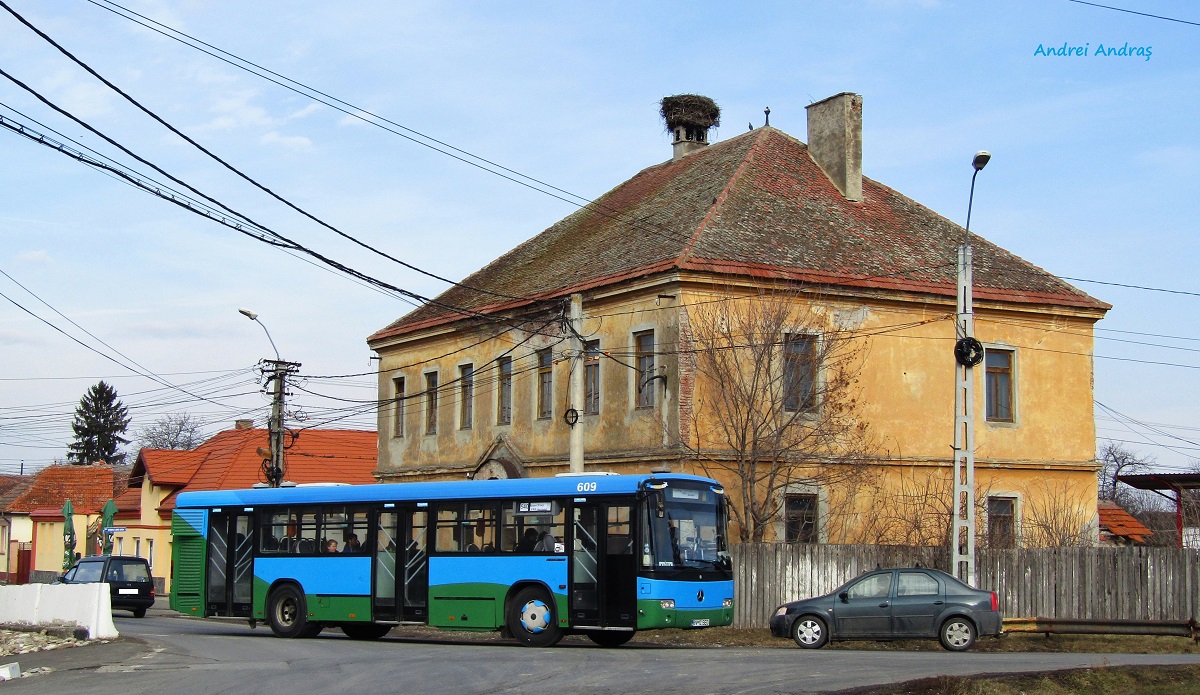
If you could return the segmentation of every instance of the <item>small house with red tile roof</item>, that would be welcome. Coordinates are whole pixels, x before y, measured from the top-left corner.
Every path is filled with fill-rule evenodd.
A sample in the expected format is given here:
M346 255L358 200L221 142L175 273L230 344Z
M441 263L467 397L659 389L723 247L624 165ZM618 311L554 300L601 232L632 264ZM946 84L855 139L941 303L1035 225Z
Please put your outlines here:
M818 419L836 405L816 395L844 367L854 374L845 391L847 429L874 443L845 475L828 475L819 455L792 469L759 511L774 520L768 538L809 542L905 542L912 522L879 514L921 497L907 492L950 489L953 469L957 264L964 228L862 172L862 96L845 92L808 106L808 143L768 124L711 144L705 123L672 123L664 100L673 156L635 175L366 339L379 356L379 479L389 482L438 478L544 476L569 470L571 429L582 428L585 469L643 473L657 467L717 476L733 492L762 484L722 464L742 460L718 407L726 383L701 369L697 345L706 308L726 306L745 317L781 294L790 294L791 309L809 316L766 344L779 347L767 374L779 391L758 403L775 413L802 408ZM1092 382L1093 326L1111 307L973 231L975 333L987 356L974 374L977 507L1010 509L1019 517L1044 490L1070 486L1072 498L1096 500ZM811 359L834 334L849 337L854 357L842 363ZM583 394L570 401L570 365L584 362ZM566 320L571 295L582 297L581 327L572 329ZM832 437L824 445L830 457L838 456L842 442ZM945 532L928 522L929 542L941 542ZM913 511L913 518L940 519L933 508ZM1093 507L1078 510L1080 518L1095 519ZM734 508L735 521L754 510Z
M0 475L0 559L0 580L12 583L12 578L17 571L18 555L21 544L31 544L33 531L32 522L27 514L14 514L9 511L10 504L27 489L35 477L31 475Z
M1101 500L1098 505L1099 544L1108 546L1117 545L1145 545L1153 532L1117 503L1109 500Z
M89 527L97 520L105 503L114 497L116 483L113 466L101 464L87 465L52 465L38 472L25 490L8 505L6 513L15 516L24 516L30 519L32 551L31 580L46 581L63 572L65 520L61 510L69 498L74 510L73 524L76 537L76 552L85 555L96 554L93 549L94 539L89 538Z
M264 482L263 459L257 450L268 446L268 430L253 428L249 421L239 421L235 428L218 433L193 450L141 449L130 475L128 489L118 500L118 527L125 529L113 535L114 553L132 554L148 558L156 576L167 581L159 590L169 592L171 552L171 517L177 495L186 491L248 488ZM372 474L377 461L377 436L372 431L309 429L299 432L286 452L285 480L297 483L331 482L365 484L377 482Z

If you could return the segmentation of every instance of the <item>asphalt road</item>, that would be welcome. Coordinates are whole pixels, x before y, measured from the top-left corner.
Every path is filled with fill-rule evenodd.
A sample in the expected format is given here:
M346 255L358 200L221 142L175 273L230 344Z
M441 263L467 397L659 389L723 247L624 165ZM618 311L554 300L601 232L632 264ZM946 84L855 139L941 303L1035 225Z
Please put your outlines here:
M277 640L264 626L252 631L244 622L205 621L156 613L140 621L118 613L114 617L123 638L113 643L52 651L19 658L22 670L45 665L55 671L3 684L4 693L77 693L127 695L134 693L242 693L297 695L305 693L545 693L551 690L564 693L787 693L828 692L939 675L1028 672L1106 665L1200 663L1199 655L1039 654L862 651L749 648L672 648L630 645L607 650L583 641L566 641L554 649L527 649L511 643L427 642L390 638L374 642L352 642L335 629L309 640Z

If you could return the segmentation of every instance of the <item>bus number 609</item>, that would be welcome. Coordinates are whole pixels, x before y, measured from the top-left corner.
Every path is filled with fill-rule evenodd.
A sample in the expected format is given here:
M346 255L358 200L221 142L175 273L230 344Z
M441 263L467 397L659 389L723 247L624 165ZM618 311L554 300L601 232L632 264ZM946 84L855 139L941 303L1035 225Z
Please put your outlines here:
M597 489L597 483L593 481L594 482L581 482L577 484L577 492L595 492Z

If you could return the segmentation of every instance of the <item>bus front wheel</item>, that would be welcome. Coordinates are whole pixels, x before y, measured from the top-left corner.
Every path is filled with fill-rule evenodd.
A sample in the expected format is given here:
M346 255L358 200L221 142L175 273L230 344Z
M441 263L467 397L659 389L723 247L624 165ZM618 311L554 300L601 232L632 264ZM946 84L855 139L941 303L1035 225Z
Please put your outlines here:
M315 636L314 627L318 633L321 627L308 624L306 602L302 592L295 585L285 584L274 591L270 596L268 608L268 621L273 632L276 636L284 638L307 637Z
M509 607L508 628L513 637L526 646L537 647L551 647L562 639L563 634L557 623L553 601L542 589L535 587L527 587L518 592Z

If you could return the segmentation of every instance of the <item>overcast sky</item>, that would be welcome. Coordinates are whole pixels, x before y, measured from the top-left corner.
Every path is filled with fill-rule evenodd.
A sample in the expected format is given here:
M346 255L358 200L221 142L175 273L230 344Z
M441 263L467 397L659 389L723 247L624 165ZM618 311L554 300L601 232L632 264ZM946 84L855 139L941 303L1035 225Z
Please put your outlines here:
M265 186L346 234L432 273L458 280L576 209L570 195L507 180L471 154L590 200L671 154L656 106L663 95L700 92L723 107L715 142L761 124L768 105L772 125L806 140L805 105L845 90L864 95L864 173L960 223L965 221L973 152L988 148L994 157L977 182L972 230L1115 306L1096 329L1095 399L1098 432L1154 457L1163 470L1185 470L1200 456L1200 286L1193 270L1200 253L1200 134L1200 9L1186 2L1121 0L1102 3L1183 22L1058 0L995 3L887 0L751 3L489 2L485 3L126 0L124 7L390 121L389 132L137 25L106 1L5 0L16 12L153 112ZM251 370L258 359L275 356L262 330L236 312L242 305L257 311L282 355L312 377L370 372L366 336L411 310L411 305L182 209L6 130L0 133L0 472L37 469L65 456L73 408L88 387L104 376L132 409L134 432L166 412L190 411L212 435L242 416L264 423L268 407ZM0 8L0 68L62 108L205 194L311 249L418 295L436 296L446 285L363 250L251 187L156 123ZM359 401L375 399L374 378L308 379L292 401L304 424L374 429L375 419ZM0 115L79 148L75 141L167 182L1 77ZM435 150L423 134L459 150L454 157ZM1135 55L1096 55L1101 44ZM138 376L98 352L161 380Z

